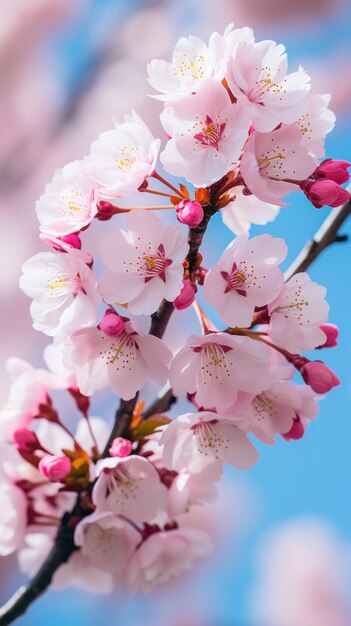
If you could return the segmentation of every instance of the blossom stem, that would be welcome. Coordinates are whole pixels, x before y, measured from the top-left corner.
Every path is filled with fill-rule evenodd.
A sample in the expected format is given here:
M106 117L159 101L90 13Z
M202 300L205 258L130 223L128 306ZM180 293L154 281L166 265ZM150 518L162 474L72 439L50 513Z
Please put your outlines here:
M174 186L168 181L160 175L155 171L152 175L155 178L161 182L170 189L178 196L185 200L188 200L189 198L188 196Z
M166 196L164 197L174 198L175 196L175 194L171 194L166 192L162 192L157 190L146 188L143 188L139 189L139 192L146 193L150 193L155 195ZM177 200L181 201L183 199L181 198L178 192L177 196Z

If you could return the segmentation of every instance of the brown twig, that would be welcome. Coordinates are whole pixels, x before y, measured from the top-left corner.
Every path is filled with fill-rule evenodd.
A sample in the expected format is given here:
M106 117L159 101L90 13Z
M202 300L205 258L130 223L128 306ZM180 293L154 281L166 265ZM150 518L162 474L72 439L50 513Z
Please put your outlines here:
M351 213L351 199L347 203L340 207L332 210L315 235L312 240L306 244L285 274L285 280L288 280L297 273L306 271L321 253L328 247L334 243L343 242L348 240L348 235L343 235L339 234L339 230Z

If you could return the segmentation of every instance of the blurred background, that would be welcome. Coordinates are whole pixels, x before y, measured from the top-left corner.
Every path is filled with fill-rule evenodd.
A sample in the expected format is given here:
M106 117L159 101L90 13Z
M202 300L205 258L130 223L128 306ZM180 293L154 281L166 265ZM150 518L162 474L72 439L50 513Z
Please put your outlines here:
M0 6L0 242L1 284L0 400L4 400L8 383L4 363L9 356L20 356L41 367L41 350L48 340L31 329L28 299L17 290L22 261L44 248L39 241L34 205L56 168L87 153L92 140L102 131L111 127L111 117L120 118L133 107L159 136L161 132L159 120L160 104L147 96L151 91L146 80L146 63L153 58L168 58L180 35L196 34L207 39L213 30L221 32L229 22L254 27L257 39L273 39L286 45L292 71L301 63L312 77L314 91L333 94L331 106L337 116L337 127L327 140L327 156L351 160L351 83L349 76L351 45L349 30L350 0L74 0L2 0ZM325 355L344 383L321 403L320 415L301 441L260 448L261 462L247 474L227 470L220 487L219 502L204 514L199 510L200 521L213 532L217 546L215 553L186 578L147 597L120 594L104 597L77 591L50 591L17 623L22 626L56 624L93 626L104 618L119 626L351 626L351 596L350 413L351 331L350 242L327 250L310 271L311 278L327 286L332 321L340 327L340 346ZM328 214L329 209L315 210L301 195L293 194L290 206L264 231L287 238L290 262ZM207 261L215 260L232 237L217 215L212 228L211 245L207 245ZM0 598L3 602L19 582L14 559L0 560ZM351 234L351 222L343 230ZM253 228L252 235L263 231Z

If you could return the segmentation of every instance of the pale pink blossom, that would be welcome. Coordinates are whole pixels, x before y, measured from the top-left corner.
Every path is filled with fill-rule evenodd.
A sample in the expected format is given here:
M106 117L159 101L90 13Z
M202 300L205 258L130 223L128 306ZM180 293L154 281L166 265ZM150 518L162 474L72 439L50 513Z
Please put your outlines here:
M213 503L217 495L217 490L214 484L208 481L207 476L201 476L201 474L195 474L183 472L176 475L169 489L168 496L169 501L168 508L169 517L172 519L189 511L192 506L197 505L202 505L205 503Z
M325 153L324 143L327 134L333 130L336 118L334 113L328 108L331 98L330 94L319 95L310 93L306 100L307 109L299 118L295 123L301 134L302 138L301 145L306 147L313 155L319 158L323 158Z
M41 404L47 404L48 400L48 390L54 388L60 388L60 381L56 376L45 370L41 369L36 369L22 359L12 358L6 362L6 368L12 380L7 401L0 411L0 440L10 440L14 431L18 428L29 425L34 417L39 413L39 408Z
M204 80L214 77L220 82L224 76L229 55L239 41L253 41L253 34L250 28L233 29L232 23L225 30L223 36L215 32L211 35L208 46L199 37L193 36L180 38L172 52L172 62L156 59L152 60L148 65L149 82L152 87L162 93L153 97L160 100L171 101L178 100L187 95L197 92Z
M166 171L173 175L185 177L189 182L198 187L205 186L217 181L226 174L231 165L237 161L248 134L249 126L249 119L247 111L241 103L232 104L229 95L223 86L215 80L207 80L201 85L196 93L185 97L166 106L160 118L166 132L170 137L160 157L162 163Z
M249 111L252 123L257 130L261 132L271 131L282 122L290 124L296 121L305 110L305 101L310 88L309 82L310 78L301 67L295 72L287 75L287 56L283 45L268 40L256 43L246 42L241 42L236 45L229 60L226 76L231 91L238 100L243 102Z
M85 172L84 163L79 161L74 161L56 173L51 183L47 185L44 193L37 202L36 209L40 225L41 232L48 236L59 237L78 232L90 224L97 212L96 200L92 183Z
M241 235L232 241L223 253L217 264L206 275L204 286L204 296L209 303L214 306L225 323L231 326L250 327L255 307L259 307L269 304L277 297L283 287L283 272L276 266L286 258L287 248L283 239L273 237L269 235L260 235L249 240L247 235Z
M133 111L130 115L126 115L123 123L115 123L115 129L101 133L99 138L92 143L90 155L87 159L87 170L96 185L96 192L100 199L126 196L136 191L149 176L154 172L160 146L160 140L154 138L150 130L140 117Z
M99 289L105 301L111 304L119 303L126 304L131 312L138 315L143 314L147 315L155 312L163 298L172 301L178 296L182 288L183 270L183 263L188 251L188 245L186 235L180 226L172 224L164 225L157 216L148 211L132 211L126 216L128 231L120 230L112 231L103 238L100 245L100 254L107 268L99 279Z
M259 460L257 451L244 432L238 428L236 424L215 413L202 411L198 413L190 413L182 415L167 425L160 440L160 445L163 445L163 458L165 466L170 469L180 472L198 473L203 472L211 480L217 480L225 463L242 470L248 469Z
M96 319L98 305L101 300L96 288L96 279L94 274L85 262L81 259L79 251L73 251L69 253L40 253L25 262L22 268L23 273L20 280L20 287L25 294L33 299L30 310L33 321L33 328L41 331L50 336L58 336L68 334L85 327L93 325Z
M0 519L0 556L6 556L16 551L22 543L27 522L27 500L23 492L15 485L9 482L1 475L0 486L0 508L1 512Z
M306 273L298 273L287 281L277 299L268 306L270 316L269 335L272 341L292 353L297 353L303 350L311 350L323 344L327 337L320 327L328 319L329 306L326 301L326 288L312 281Z
M26 533L18 554L18 562L20 571L28 576L34 576L48 555L54 543L55 535L57 531L53 526L47 526L43 527L35 526L30 528Z
M274 380L275 374L270 368L268 347L247 337L233 336L223 332L209 334L205 336L190 336L186 344L173 358L170 369L170 383L176 396L184 397L188 394L194 394L194 399L199 407L221 411L230 408L239 398L239 392L254 394L269 388Z
M167 506L167 489L162 483L156 470L150 462L143 457L134 455L123 458L109 458L99 461L97 465L98 479L93 488L93 501L99 512L104 511L121 515L135 522L150 522L161 511L165 510Z
M131 525L109 512L95 512L82 520L76 527L74 537L75 544L81 548L81 552L84 557L87 557L92 564L102 570L115 574L122 571L127 565L134 551L141 540L141 534L134 529Z
M297 386L287 382L280 382L272 385L270 389L258 394L242 414L243 419L239 421L235 418L237 426L247 432L252 432L261 440L267 444L274 444L276 435L286 433L292 428L294 420L302 413L302 407L306 405L305 398L302 392L305 388L304 386ZM317 405L313 405L313 417L315 417L314 409Z
M110 572L104 571L92 564L90 560L79 551L75 551L70 557L67 563L61 565L55 573L52 584L52 588L60 590L69 586L95 594L111 594L114 589L114 577Z
M289 431L283 433L283 438L288 441L301 439L304 434L306 429L310 424L311 420L313 420L317 417L319 410L318 400L319 400L321 396L317 394L307 385L299 385L295 387L299 394L300 398L300 405L295 414L292 426Z
M294 124L282 127L269 133L252 132L246 145L241 159L240 172L248 189L262 201L282 206L286 203L281 199L292 191L296 191L301 181L307 179L316 168L317 161L309 152L308 148L303 144L300 130Z
M90 396L99 389L110 386L115 393L126 400L132 398L144 385L149 378L160 384L164 384L168 376L168 365L173 355L162 341L156 337L139 332L135 324L125 322L124 331L121 335L115 336L108 335L98 328L92 328L80 331L76 333L66 340L64 350L65 355L64 360L67 367L75 371L78 388L85 396Z
M127 579L127 587L131 593L141 590L148 594L156 585L167 583L171 579L190 569L197 558L206 555L214 548L209 536L203 530L192 528L177 528L173 530L156 532L147 538L135 552L128 566L126 575Z
M237 235L248 233L252 224L264 225L274 220L278 215L280 208L276 205L261 201L252 194L247 195L243 193L243 187L235 187L235 195L233 200L228 205L221 209L221 215L224 223L231 231Z

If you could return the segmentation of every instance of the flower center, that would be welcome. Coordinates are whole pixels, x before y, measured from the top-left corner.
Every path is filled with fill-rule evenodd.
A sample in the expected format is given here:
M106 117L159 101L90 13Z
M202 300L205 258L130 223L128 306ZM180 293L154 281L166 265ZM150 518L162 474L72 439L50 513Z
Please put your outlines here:
M165 282L166 280L165 271L168 266L172 264L172 260L165 257L165 250L163 244L160 244L157 250L156 254L145 254L142 258L145 266L141 267L141 272L144 276L145 283L149 282L153 277L158 276Z
M202 146L207 147L211 146L218 150L219 148L219 143L222 138L226 125L225 123L220 124L212 120L212 118L208 115L206 115L205 122L201 123L202 128L201 132L194 135L194 139L199 142Z
M123 173L127 173L134 165L137 161L137 147L133 146L124 146L119 149L116 156L115 161L119 170Z
M238 268L237 264L234 262L230 273L225 271L221 271L221 275L226 283L226 287L224 293L227 293L233 290L237 292L240 296L246 297L247 293L246 289L243 288L247 279L247 270L246 266ZM241 265L244 266L243 262Z

